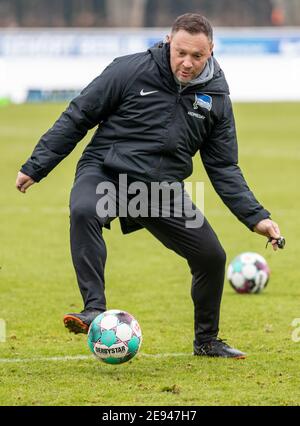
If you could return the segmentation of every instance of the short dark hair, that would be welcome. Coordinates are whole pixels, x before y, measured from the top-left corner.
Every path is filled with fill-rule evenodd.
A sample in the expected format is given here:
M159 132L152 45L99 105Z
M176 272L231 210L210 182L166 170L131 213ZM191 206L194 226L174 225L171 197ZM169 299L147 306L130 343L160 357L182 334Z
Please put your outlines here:
M172 26L171 32L174 33L178 32L180 30L184 30L191 34L203 33L208 37L209 41L213 42L213 30L211 25L207 18L199 14L195 13L187 13L177 17Z

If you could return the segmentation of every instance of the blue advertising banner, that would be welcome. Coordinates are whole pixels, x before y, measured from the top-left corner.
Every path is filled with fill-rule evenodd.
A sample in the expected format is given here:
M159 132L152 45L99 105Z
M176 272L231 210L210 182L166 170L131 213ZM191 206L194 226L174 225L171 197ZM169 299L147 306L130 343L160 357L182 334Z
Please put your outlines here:
M116 30L99 31L93 30L46 30L0 30L0 56L79 56L95 56L102 55L115 57L145 50L163 40L169 30L149 30L143 29L132 32ZM300 55L300 31L293 33L287 32L262 31L253 36L253 30L233 31L228 32L215 31L215 54L222 55L268 55L289 54Z

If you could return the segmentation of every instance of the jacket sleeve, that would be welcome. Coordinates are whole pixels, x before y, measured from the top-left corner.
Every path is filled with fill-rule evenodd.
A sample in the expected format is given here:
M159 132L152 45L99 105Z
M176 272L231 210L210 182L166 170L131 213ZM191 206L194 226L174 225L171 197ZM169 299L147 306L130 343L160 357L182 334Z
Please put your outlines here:
M67 108L61 115L51 128L43 135L35 147L31 156L22 167L20 171L31 177L34 181L38 182L43 178L47 176L49 172L73 150L78 142L85 136L88 130L101 123L119 103L123 88L124 72L122 62L116 59L75 98L71 102Z
M251 230L261 220L269 217L270 213L259 203L249 188L238 165L238 153L236 131L233 112L230 99L227 94L224 99L223 111L212 127L210 135L201 148L200 153L203 163L212 184L214 188L222 200L235 216Z

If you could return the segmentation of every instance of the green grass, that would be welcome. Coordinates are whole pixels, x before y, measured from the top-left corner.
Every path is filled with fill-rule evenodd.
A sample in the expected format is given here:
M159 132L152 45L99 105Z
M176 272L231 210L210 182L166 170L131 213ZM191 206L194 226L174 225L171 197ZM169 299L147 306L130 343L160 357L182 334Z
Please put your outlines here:
M40 184L35 185L24 195L17 192L14 187L16 174L31 152L40 135L48 129L63 109L63 105L37 105L3 106L0 110L1 178L0 209L0 317L6 321L7 341L0 344L0 405L7 405L300 405L300 382L299 378L300 344L292 341L292 319L300 317L300 275L298 267L300 246L299 151L300 130L299 125L300 103L279 104L235 104L235 109L239 140L240 163L248 183L261 203L272 212L273 219L278 222L288 243L284 251L265 250L265 239L247 230L225 207L214 192L197 155L193 179L205 181L205 213L216 231L228 255L228 262L241 251L256 251L265 256L272 271L270 282L265 292L259 295L238 295L225 283L220 326L220 336L226 338L230 344L248 353L248 359L241 361L197 358L192 356L193 312L190 296L190 275L185 261L166 249L144 230L127 236L122 235L117 221L113 222L112 231L105 231L108 253L106 273L108 308L121 308L135 314L143 330L143 344L139 355L125 365L113 366L100 363L90 355L85 336L70 335L62 325L63 313L83 309L70 258L69 239L68 201L76 164L88 138ZM75 357L70 360L53 357Z

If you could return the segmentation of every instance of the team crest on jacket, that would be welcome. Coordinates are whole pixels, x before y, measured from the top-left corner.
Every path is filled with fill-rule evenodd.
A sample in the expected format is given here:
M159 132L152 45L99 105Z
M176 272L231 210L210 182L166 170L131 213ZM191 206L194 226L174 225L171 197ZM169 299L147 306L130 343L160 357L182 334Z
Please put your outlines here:
M211 110L212 106L212 100L211 96L205 94L199 93L195 93L195 101L193 105L194 110L195 109L198 109L199 106L208 110L209 111Z

